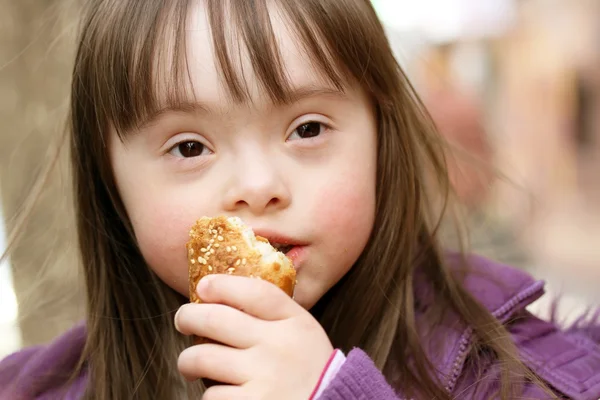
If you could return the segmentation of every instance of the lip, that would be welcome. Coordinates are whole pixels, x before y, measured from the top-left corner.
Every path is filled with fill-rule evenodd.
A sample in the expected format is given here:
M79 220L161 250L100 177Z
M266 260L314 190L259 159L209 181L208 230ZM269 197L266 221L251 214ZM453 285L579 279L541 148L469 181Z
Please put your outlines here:
M309 243L296 239L292 238L280 233L272 231L259 229L253 229L256 236L260 236L267 239L270 243L274 243L286 245L297 246L305 246Z
M290 249L286 254L287 257L291 260L293 265L297 272L299 270L305 258L307 247L307 246L302 245L304 246L295 246Z
M255 235L260 236L268 240L272 245L273 243L292 246L293 247L285 254L292 262L295 268L298 269L304 258L308 244L308 242L292 238L280 233L263 229L255 228L254 231Z

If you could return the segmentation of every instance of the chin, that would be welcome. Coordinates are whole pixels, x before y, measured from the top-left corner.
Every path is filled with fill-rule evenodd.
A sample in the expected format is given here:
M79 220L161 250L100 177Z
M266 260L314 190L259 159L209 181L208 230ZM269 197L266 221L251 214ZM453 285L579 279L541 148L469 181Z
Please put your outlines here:
M300 285L296 290L294 294L294 300L302 307L307 310L309 310L320 300L321 296L314 292L308 291Z

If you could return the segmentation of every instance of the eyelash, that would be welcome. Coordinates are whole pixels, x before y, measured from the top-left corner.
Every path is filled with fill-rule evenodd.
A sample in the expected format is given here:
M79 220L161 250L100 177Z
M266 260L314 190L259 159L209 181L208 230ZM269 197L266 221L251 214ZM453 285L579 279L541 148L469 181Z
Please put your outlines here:
M213 152L212 151L207 145L200 141L195 139L189 138L184 138L171 146L167 151L167 154L169 154L179 159L186 160L195 158L200 157L205 150L207 150L211 153ZM202 146L202 151L200 155L197 156L185 157L182 153L180 157L171 153L175 150L179 148L178 147L186 143L196 143ZM181 149L180 152L181 153Z
M288 135L286 139L286 140L290 140L290 136L292 136L300 127L311 124L317 124L322 128L317 135L306 138L302 138L296 139L294 140L304 140L315 139L315 140L322 136L324 134L331 130L331 127L327 124L323 122L316 120L308 120L306 121L298 124Z
M207 145L198 140L190 138L185 138L173 144L167 151L167 154L170 154L179 159L186 160L193 159L202 156L202 153L206 150L212 152ZM299 137L299 139L292 139L295 140L301 140L305 141L311 139L316 140L325 133L329 131L332 128L327 124L317 120L308 120L297 125L286 137L286 141L289 141L291 136L300 128L307 125L314 124L318 124L320 129L317 135L305 138ZM195 156L186 157L181 154L181 156L174 155L171 153L184 143L196 143L203 147L202 151L199 155ZM181 153L181 149L179 152Z

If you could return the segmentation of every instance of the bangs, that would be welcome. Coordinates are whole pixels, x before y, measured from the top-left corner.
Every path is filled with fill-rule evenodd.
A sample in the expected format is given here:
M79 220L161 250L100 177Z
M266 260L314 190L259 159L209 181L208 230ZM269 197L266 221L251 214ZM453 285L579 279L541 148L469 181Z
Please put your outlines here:
M383 31L368 0L216 0L204 0L215 58L222 83L232 101L239 102L251 101L249 85L255 84L276 104L290 102L293 88L287 76L272 23L274 13L279 13L286 27L297 41L307 60L322 79L341 92L349 82L360 82L369 91L373 91L374 73L372 67L369 37L373 35L373 29ZM106 132L108 126L114 127L120 136L139 127L162 110L187 108L193 98L193 91L186 55L186 33L192 4L190 0L167 2L160 0L132 1L115 0L102 3L85 26L82 44L91 56L86 65L89 70L80 72L79 76L90 77L89 100L93 101L100 132ZM248 73L241 68L242 53L248 58L252 74Z

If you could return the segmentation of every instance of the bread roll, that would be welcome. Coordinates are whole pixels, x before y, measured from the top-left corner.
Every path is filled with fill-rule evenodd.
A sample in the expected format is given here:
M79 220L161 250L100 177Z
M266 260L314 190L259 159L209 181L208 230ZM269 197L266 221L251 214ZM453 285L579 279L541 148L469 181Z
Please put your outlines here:
M276 285L291 297L296 283L296 272L290 259L273 247L267 239L255 235L251 228L243 223L239 217L229 217L219 216L213 218L203 217L197 221L190 231L190 239L186 245L188 254L189 279L189 297L191 303L201 303L201 299L196 295L196 288L199 281L204 277L211 274L226 274L244 276L266 280ZM194 343L202 343L207 342L201 338L196 338Z

